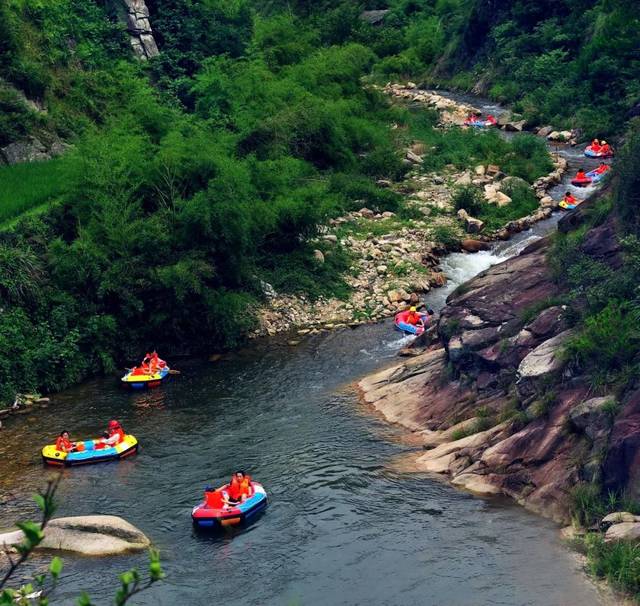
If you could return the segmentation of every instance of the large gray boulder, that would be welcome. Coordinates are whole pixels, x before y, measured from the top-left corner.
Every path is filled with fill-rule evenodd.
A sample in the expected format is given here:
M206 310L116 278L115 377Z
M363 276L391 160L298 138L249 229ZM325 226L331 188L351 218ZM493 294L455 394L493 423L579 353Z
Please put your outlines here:
M563 345L572 334L572 330L567 330L554 337L545 341L528 354L521 362L518 368L518 373L520 380L537 379L553 374L562 368L564 364L564 360L560 354Z
M90 515L88 516L65 517L51 520L45 529L45 536L38 548L47 549L69 551L86 555L97 556L116 555L148 548L151 543L144 533L131 524L120 517L108 515ZM0 535L0 545L9 546L19 544L23 539L21 530Z

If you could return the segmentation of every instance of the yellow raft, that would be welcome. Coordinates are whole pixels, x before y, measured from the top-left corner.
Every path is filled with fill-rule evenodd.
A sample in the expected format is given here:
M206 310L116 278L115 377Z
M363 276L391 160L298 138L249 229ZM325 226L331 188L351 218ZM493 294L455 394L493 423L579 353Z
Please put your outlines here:
M100 440L89 440L76 443L78 450L69 453L58 450L54 444L45 446L42 450L42 457L45 464L57 466L71 466L96 463L124 458L137 452L138 446L138 442L134 435L125 435L124 440L117 445L104 447Z

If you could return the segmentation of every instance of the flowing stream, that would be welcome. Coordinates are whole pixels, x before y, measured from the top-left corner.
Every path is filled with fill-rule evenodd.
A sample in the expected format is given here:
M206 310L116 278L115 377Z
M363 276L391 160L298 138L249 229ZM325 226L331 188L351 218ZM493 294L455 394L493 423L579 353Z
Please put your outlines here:
M110 418L118 418L141 442L140 454L120 462L65 470L59 515L119 514L144 531L161 550L167 580L137 597L135 604L242 605L380 605L423 604L433 606L594 606L600 603L596 590L585 579L572 555L560 543L555 525L501 499L478 499L424 475L404 475L389 469L386 462L408 449L401 440L402 431L381 421L359 406L352 382L394 360L398 348L405 342L388 322L314 336L293 348L274 340L258 343L215 364L190 363L180 367L184 374L157 390L140 394L121 391L115 378L97 379L55 396L52 407L9 422L0 442L0 528L35 513L29 495L42 486L48 473L40 464L39 449L65 427L77 438L96 434ZM251 526L212 535L194 533L189 514L207 482L222 483L235 468L245 468L268 489L271 503L265 514ZM110 603L118 573L133 565L145 567L145 553L97 560L66 555L62 586L55 592L62 604L71 604L81 590L87 590L100 605ZM430 292L427 304L438 310L453 289L486 268L509 257L554 228L558 215L483 253L450 255L441 263L450 280L445 288ZM37 555L28 571L36 571L47 559Z

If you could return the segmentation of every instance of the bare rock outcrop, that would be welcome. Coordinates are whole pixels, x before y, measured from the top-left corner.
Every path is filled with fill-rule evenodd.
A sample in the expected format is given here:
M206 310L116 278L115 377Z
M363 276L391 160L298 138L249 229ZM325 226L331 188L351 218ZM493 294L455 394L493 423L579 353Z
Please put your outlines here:
M522 254L486 270L451 294L438 322L439 345L359 383L365 399L389 420L409 428L428 450L413 455L411 468L446 475L453 484L481 494L505 494L530 509L560 522L569 521L569 495L578 481L601 482L611 490L627 489L634 497L640 495L640 390L619 404L611 397L592 397L588 382L578 376L561 353L570 334L565 306L554 304L531 315L541 302L561 299L563 295L547 263L548 241L541 240L528 247ZM582 253L616 267L620 250L611 220L588 233L581 247Z
M126 20L127 29L134 52L139 59L144 60L157 56L159 52L153 33L149 19L149 10L146 4L145 0L123 0L127 11Z

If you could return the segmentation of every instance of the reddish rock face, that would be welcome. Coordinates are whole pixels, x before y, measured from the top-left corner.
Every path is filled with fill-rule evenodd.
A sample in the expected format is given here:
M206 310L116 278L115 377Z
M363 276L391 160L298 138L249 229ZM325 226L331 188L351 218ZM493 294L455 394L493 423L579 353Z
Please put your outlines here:
M538 513L562 522L567 521L571 490L577 482L602 480L606 489L619 490L627 488L633 496L640 497L640 389L629 398L610 429L605 398L594 398L584 380L567 374L562 357L556 354L569 332L562 305L549 307L530 317L529 309L552 297L563 298L547 263L547 243L544 239L531 246L519 256L488 269L451 295L441 315L437 330L445 351L424 354L430 363L400 369L392 373L382 391L384 400L369 392L367 399L390 419L418 431L426 430L432 444L439 444L438 450L419 459L427 470L448 474L454 484L485 493L502 492ZM583 252L614 268L618 266L620 250L611 221L589 232L582 246ZM472 438L455 439L449 427L488 415L493 423L492 431L481 431ZM558 357L558 364L547 364L553 372L544 373L548 356Z
M634 498L640 498L640 389L630 395L620 414L616 418L610 435L607 455L604 462L603 471L605 489L613 491L626 490L629 495Z

